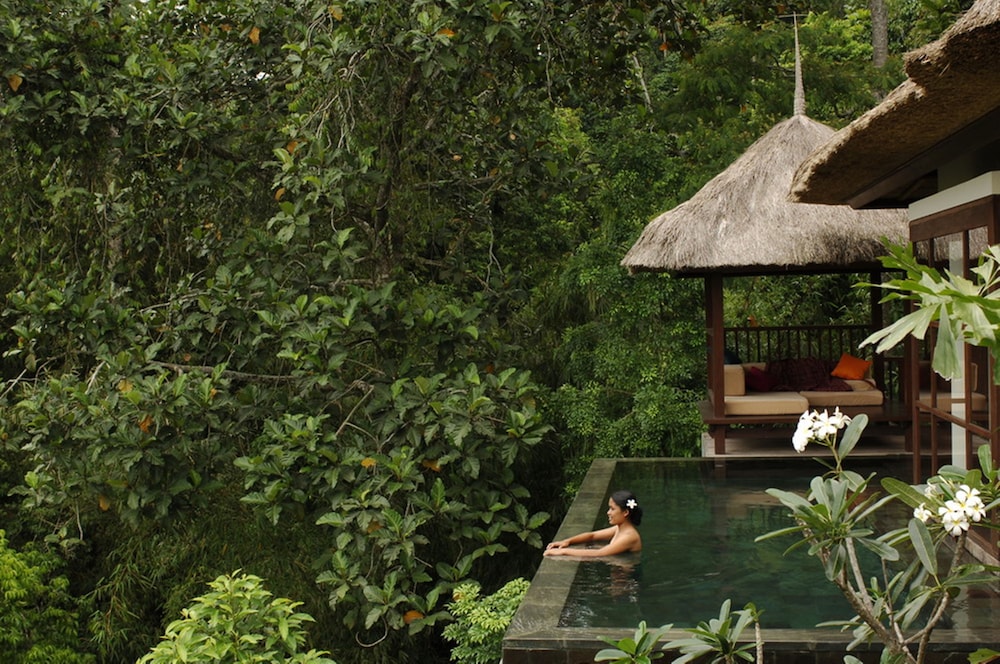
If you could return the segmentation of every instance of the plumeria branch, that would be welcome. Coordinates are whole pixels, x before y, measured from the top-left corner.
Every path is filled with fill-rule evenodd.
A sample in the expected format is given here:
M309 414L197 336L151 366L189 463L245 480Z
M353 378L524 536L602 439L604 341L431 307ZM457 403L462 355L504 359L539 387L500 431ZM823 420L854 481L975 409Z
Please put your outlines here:
M921 661L928 648L932 632L934 628L944 615L951 603L951 594L947 592L942 592L925 626L912 635L908 642L918 641L918 653ZM960 563L961 557L965 551L966 542L968 535L966 531L962 531L958 537L953 553L949 569L953 569Z
M851 570L850 575L846 569L833 580L861 620L870 627L879 639L893 652L904 655L910 664L916 664L919 660L913 656L905 646L905 640L894 621L889 621L894 629L890 629L881 621L876 613L875 604L867 588L863 582L863 577L856 553L853 540L849 539L845 543L848 553ZM820 559L825 563L829 556L829 552L825 549ZM858 586L853 586L849 580L852 573Z
M845 543L851 570L854 576L854 581L857 586L856 593L867 615L874 616L875 612L874 603L869 592L864 582L864 576L861 569L853 539L847 539Z

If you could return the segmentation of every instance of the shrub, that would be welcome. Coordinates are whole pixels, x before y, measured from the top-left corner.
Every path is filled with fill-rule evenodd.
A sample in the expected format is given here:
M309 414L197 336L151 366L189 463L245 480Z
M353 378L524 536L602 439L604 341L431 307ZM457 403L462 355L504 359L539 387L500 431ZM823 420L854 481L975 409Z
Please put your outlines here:
M139 664L172 664L179 661L195 663L200 662L252 664L336 664L319 651L299 652L306 639L304 623L314 620L307 614L294 611L301 604L284 598L273 598L259 577L236 572L232 575L222 575L209 584L212 591L195 599L190 607L182 611L182 617L167 626L164 640L139 660Z
M462 664L493 664L502 658L502 639L530 584L526 579L518 578L507 583L495 593L480 599L480 585L474 582L461 583L453 592L453 601L448 607L456 621L444 627L443 636L456 644L451 653L451 660Z

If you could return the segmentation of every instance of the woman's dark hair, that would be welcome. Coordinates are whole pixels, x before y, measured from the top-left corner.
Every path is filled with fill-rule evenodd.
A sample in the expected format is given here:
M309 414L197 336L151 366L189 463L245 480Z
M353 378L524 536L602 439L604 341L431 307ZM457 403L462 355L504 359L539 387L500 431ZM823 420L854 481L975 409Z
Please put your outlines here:
M621 509L628 511L628 518L634 526L639 526L641 522L643 511L635 495L630 490L620 490L614 492L611 496L612 501ZM630 500L633 506L629 506Z

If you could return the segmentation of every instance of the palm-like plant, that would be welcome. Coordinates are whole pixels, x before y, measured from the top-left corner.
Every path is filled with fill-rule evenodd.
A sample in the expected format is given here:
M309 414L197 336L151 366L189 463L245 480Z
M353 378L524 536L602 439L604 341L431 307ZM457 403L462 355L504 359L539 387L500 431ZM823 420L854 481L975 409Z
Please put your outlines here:
M595 657L595 662L609 662L613 664L647 664L662 657L664 653L655 651L657 644L673 625L666 625L652 630L648 629L646 623L642 620L632 636L616 641L602 637L603 641L615 647L600 650Z
M748 604L744 609L731 611L731 601L727 599L723 603L718 617L707 621L699 622L698 627L688 630L692 637L670 641L664 646L664 650L677 650L682 654L680 658L673 660L674 664L683 664L704 657L711 657L705 661L711 664L733 664L739 660L750 662L755 661L753 651L762 645L758 634L754 641L741 641L742 634L749 625L754 624L756 629L759 612L753 604ZM758 653L758 661L762 659L762 655Z

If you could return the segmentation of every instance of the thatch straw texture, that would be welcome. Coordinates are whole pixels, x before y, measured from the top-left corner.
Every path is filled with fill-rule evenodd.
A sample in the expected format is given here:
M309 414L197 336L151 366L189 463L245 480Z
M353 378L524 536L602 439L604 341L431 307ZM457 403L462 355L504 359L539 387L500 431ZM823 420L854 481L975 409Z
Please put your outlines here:
M653 219L621 262L632 271L668 271L683 274L702 274L712 271L746 273L809 268L832 268L875 263L885 252L880 238L889 237L898 242L908 237L905 215L897 210L857 211L845 206L809 205L789 202L788 193L792 178L803 159L833 136L834 130L799 113L773 127L734 162L687 201Z
M792 199L812 203L863 203L863 192L888 178L915 159L1000 106L1000 0L980 0L938 40L906 55L906 69L909 77L879 104L836 134L832 140L803 163L792 186Z
M910 79L921 85L933 87L936 80L945 75L948 69L957 66L964 72L991 72L997 69L998 55L1000 51L1000 0L979 0L936 41L908 54L905 59L907 73Z

